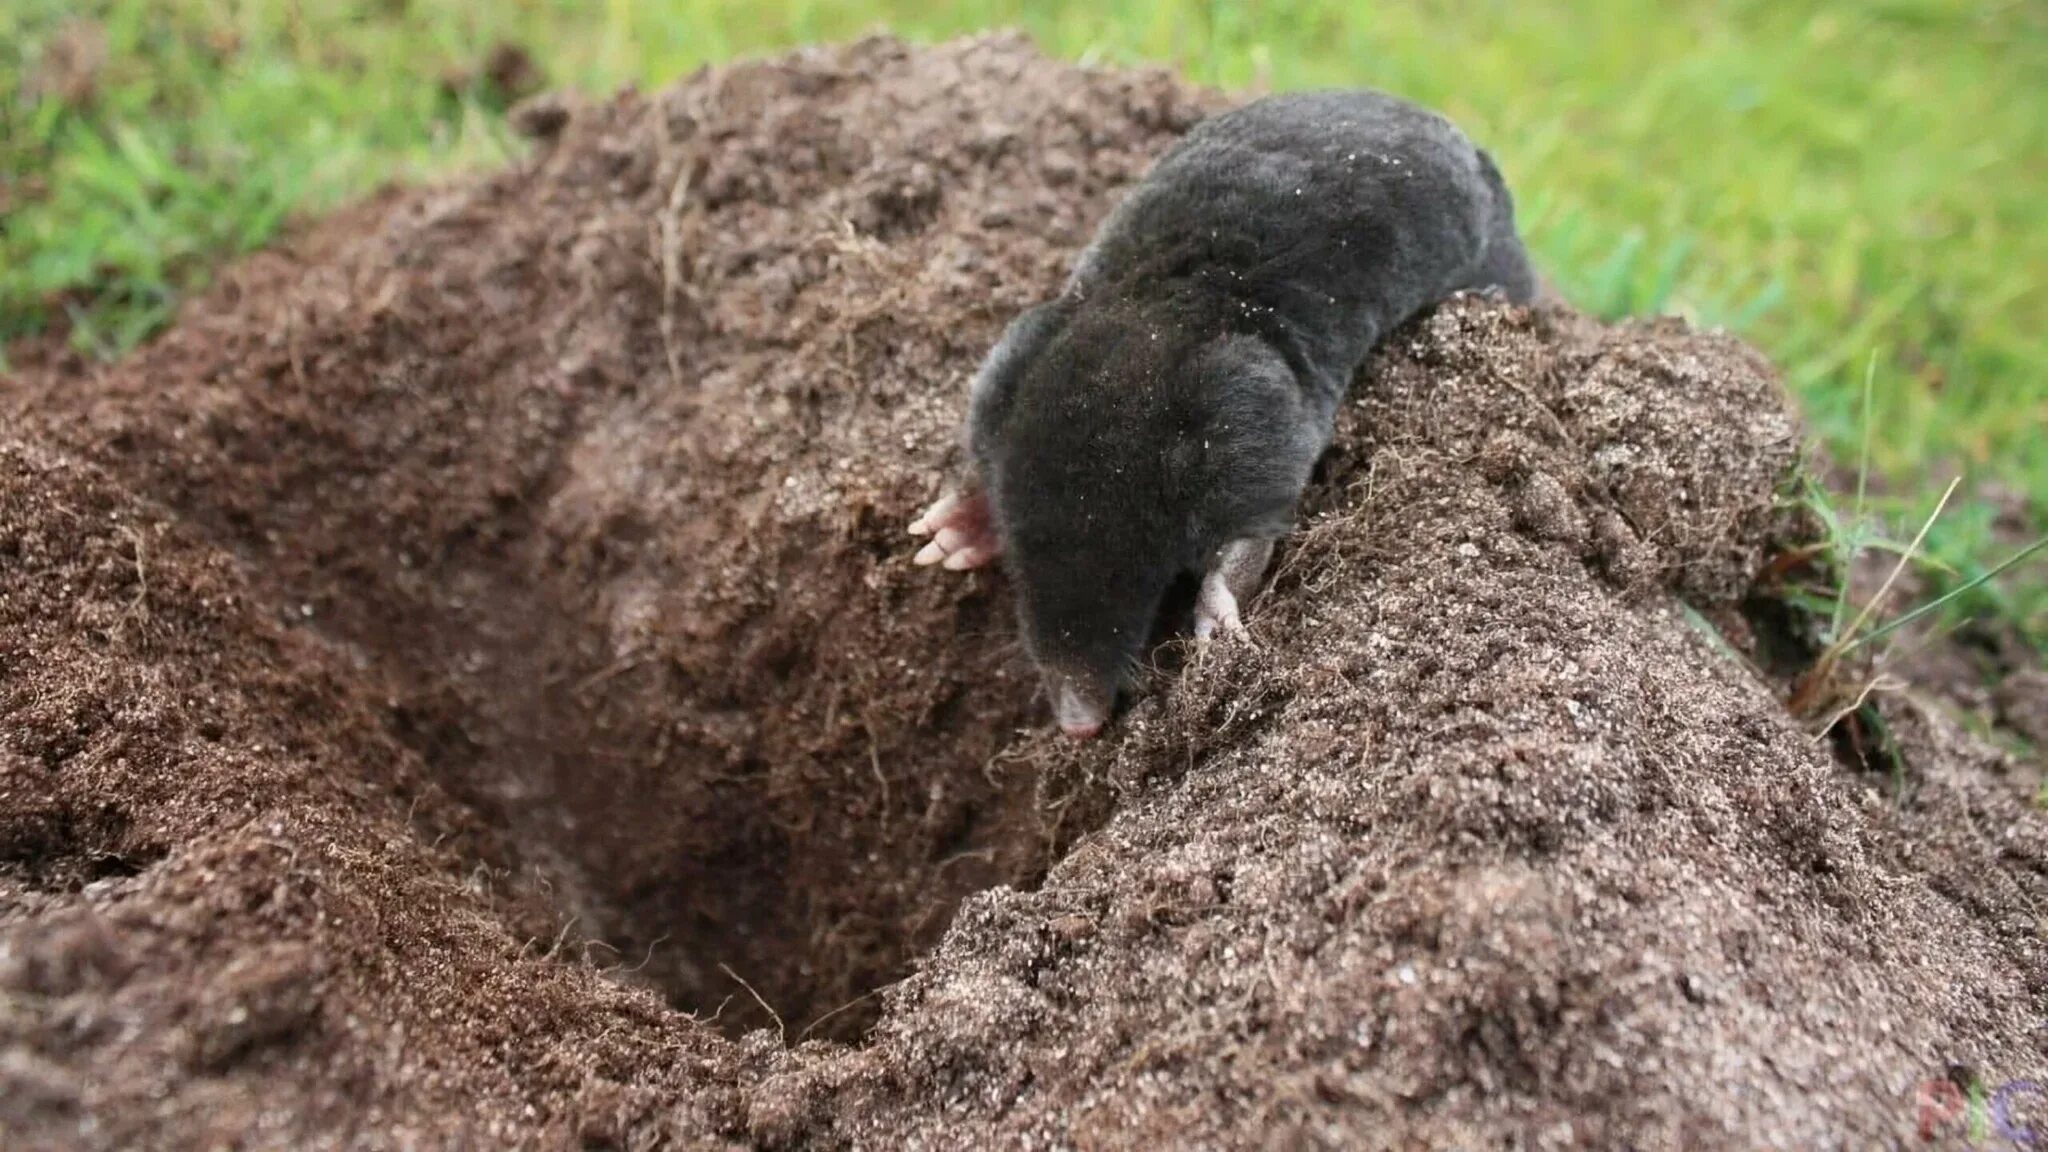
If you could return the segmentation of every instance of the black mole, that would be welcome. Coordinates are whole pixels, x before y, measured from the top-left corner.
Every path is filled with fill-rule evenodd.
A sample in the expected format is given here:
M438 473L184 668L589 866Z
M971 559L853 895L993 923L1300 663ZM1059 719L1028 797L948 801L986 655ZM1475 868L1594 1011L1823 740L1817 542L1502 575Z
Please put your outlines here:
M933 537L916 558L963 570L1002 556L1014 580L1025 644L1044 676L1062 729L1081 738L1099 732L1132 674L1169 590L1182 576L1200 576L1196 635L1242 631L1238 606L1256 587L1333 430L1334 416L1359 366L1383 335L1426 307L1462 290L1493 289L1520 303L1533 297L1537 284L1514 225L1512 199L1492 160L1440 114L1370 90L1269 96L1202 122L1174 147L1108 217L1059 296L1015 318L972 382L966 437L972 473L910 528Z

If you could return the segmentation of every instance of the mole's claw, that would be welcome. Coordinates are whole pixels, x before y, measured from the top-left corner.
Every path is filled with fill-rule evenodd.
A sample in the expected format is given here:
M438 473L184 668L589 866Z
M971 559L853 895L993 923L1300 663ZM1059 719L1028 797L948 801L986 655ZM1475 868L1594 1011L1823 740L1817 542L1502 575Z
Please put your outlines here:
M909 526L908 531L914 535L931 535L951 516L959 503L959 495L950 492L935 502L928 508Z
M1230 636L1244 636L1248 632L1241 618L1239 603L1256 589L1271 555L1272 541L1268 539L1248 538L1231 542L1220 551L1202 583L1196 609L1195 634L1198 640L1208 641L1220 630Z
M1205 641L1212 639L1219 629L1227 635L1242 636L1248 631L1243 623L1235 597L1221 581L1212 577L1204 586L1197 606L1194 630L1198 640Z
M921 566L941 564L948 570L960 571L980 567L997 557L1001 550L985 493L978 488L971 488L963 493L949 493L932 504L908 529L912 534L933 537L914 555L914 563Z
M946 556L942 566L948 570L963 571L981 567L994 557L994 552L977 546L967 546Z

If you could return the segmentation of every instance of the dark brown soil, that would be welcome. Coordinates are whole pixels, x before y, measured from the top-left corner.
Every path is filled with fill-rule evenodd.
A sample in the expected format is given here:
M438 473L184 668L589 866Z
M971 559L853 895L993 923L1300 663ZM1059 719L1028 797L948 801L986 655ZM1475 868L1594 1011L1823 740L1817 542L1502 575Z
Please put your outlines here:
M1993 1087L2044 1065L2048 826L2004 776L2008 760L1929 708L1897 723L1913 747L1911 788L1836 763L1742 662L1719 653L1678 606L1729 619L1768 548L1798 433L1769 367L1744 346L1669 323L1606 328L1568 313L1455 301L1396 336L1368 373L1245 643L1163 652L1148 690L1107 741L1081 748L1053 738L1012 632L1002 579L916 570L903 527L949 474L967 374L1009 313L1052 289L1116 193L1217 100L1159 75L1076 71L998 37L918 51L884 40L702 74L657 97L527 106L535 158L481 184L382 198L236 270L159 342L112 370L30 357L0 399L0 1118L9 1147L1860 1147L1913 1141L1919 1082L1964 1071Z

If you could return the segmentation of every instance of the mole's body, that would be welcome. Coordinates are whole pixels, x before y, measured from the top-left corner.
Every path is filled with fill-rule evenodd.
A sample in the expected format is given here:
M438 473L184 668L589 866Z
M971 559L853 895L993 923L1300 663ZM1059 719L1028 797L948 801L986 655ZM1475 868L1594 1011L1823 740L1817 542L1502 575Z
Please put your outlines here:
M1105 723L1173 584L1184 574L1201 577L1196 634L1240 630L1237 603L1255 588L1333 431L1334 415L1357 369L1385 332L1460 289L1496 289L1517 302L1532 298L1536 283L1515 230L1510 196L1491 160L1443 117L1385 95L1362 91L1290 94L1263 99L1198 124L1110 214L1058 298L1028 310L1012 323L973 381L966 434L973 475L911 527L935 535L918 560L969 569L1002 555L1014 579L1026 646L1044 674L1063 729L1090 736Z

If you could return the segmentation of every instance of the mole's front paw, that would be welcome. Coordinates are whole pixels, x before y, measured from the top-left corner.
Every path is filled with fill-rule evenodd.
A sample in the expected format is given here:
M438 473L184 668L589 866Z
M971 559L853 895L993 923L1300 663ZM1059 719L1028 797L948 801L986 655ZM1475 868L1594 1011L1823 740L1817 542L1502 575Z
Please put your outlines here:
M1001 550L985 493L977 488L962 493L950 493L940 498L908 527L911 534L933 536L914 557L917 565L941 564L948 570L966 570L983 566L998 556Z
M1248 631L1242 621L1236 597L1219 574L1212 573L1204 580L1196 608L1194 630L1196 638L1201 641L1211 640L1219 631L1231 636L1243 636Z
M1226 544L1216 555L1204 577L1197 602L1194 629L1198 640L1207 641L1220 632L1233 636L1243 636L1248 632L1240 616L1240 600L1250 597L1257 587L1269 562L1273 547L1271 539L1246 538Z

